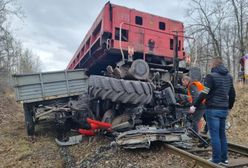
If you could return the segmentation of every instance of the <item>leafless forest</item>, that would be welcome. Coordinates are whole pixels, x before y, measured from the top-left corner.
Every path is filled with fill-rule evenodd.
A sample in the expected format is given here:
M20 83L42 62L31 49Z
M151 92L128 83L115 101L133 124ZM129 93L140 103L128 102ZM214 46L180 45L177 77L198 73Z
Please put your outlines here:
M246 0L190 0L190 9L187 9L187 13L188 25L186 25L186 33L189 37L193 37L195 40L188 40L188 53L191 57L193 64L202 68L202 72L208 72L208 62L211 57L222 57L225 63L233 77L237 80L239 69L240 71L240 66L239 62L241 57L245 55L248 49L248 1Z
M11 22L13 17L14 17L23 21L24 23L24 12L22 9L15 0L0 0L0 84L5 85L9 83L10 78L11 74L16 73L21 73L36 72L41 70L40 67L40 62L39 57L34 55L30 49L25 48L22 46L22 42L16 39L15 37L15 33L11 28L12 23Z

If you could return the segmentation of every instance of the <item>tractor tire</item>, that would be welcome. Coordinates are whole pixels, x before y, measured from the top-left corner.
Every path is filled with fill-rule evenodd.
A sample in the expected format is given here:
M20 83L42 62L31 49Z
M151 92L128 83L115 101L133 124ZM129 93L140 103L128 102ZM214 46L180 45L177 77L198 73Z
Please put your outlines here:
M35 125L33 117L33 114L32 105L28 104L23 104L24 111L25 121L25 123L28 137L29 136L33 136L35 132Z
M108 77L93 75L89 77L89 93L91 97L95 98L99 98L103 100L110 100L113 102L126 103L143 105L141 104L147 104L151 102L153 94L153 89L151 84L147 82L136 81L119 79Z

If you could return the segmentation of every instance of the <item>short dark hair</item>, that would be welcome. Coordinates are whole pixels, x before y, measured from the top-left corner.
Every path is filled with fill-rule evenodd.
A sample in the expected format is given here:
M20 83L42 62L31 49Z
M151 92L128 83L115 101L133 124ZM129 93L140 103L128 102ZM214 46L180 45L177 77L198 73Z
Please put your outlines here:
M222 64L223 64L222 58L220 57L214 57L213 59L212 57L212 61L211 59L213 66L214 67L218 66Z

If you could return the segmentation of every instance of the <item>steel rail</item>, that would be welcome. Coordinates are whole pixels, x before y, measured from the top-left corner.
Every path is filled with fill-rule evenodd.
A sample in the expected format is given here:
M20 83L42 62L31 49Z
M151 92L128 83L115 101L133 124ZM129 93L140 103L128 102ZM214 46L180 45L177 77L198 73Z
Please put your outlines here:
M183 150L176 147L172 145L167 144L165 145L169 152L173 153L177 155L179 155L186 159L186 160L191 161L193 160L195 163L195 165L199 165L205 168L222 168L222 166L215 164L204 159L200 157Z
M238 153L242 154L246 156L248 156L248 147L241 145L235 144L232 142L228 142L228 150ZM210 137L209 137L205 135L201 135L201 136L209 139L210 141Z
M238 153L242 154L246 156L248 156L248 147L241 145L235 144L232 142L228 142L228 150ZM209 139L210 141L210 137L209 137L205 135L201 135L201 136Z
M183 150L172 145L167 144L165 145L169 152L173 153L177 155L179 155L186 159L186 160L191 161L193 160L195 163L195 165L199 165L205 168L220 168L223 166L215 164L204 159L198 156L193 154L188 151ZM244 155L244 156L248 156L248 147L232 143L228 143L228 150L234 152ZM233 166L236 167L237 165ZM230 166L232 167L231 164ZM227 167L229 167L228 165Z
M246 156L248 156L248 147L236 144L232 143L228 143L228 150L242 154Z

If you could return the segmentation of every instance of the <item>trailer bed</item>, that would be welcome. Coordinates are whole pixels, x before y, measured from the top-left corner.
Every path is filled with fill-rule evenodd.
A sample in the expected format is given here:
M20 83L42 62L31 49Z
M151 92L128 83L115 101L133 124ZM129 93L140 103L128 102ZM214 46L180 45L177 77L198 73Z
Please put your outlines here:
M13 78L16 96L16 100L20 102L27 103L54 99L79 95L87 91L88 83L88 77L85 73L85 69L78 69L76 70L57 71L53 72L34 73L26 74L17 74L13 75Z

